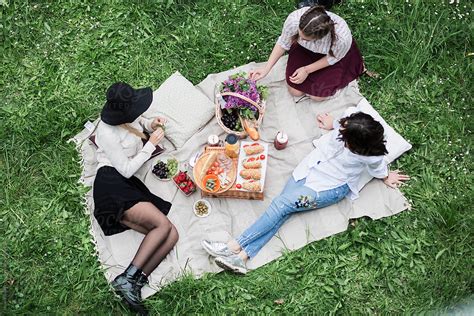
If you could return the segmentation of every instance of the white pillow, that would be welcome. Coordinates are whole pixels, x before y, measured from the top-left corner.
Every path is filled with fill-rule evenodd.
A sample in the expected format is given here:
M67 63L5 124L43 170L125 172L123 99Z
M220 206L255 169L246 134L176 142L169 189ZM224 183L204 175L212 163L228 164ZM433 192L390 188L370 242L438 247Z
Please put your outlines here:
M173 144L176 149L181 148L186 142L190 138L202 127L211 120L215 112L215 104L210 100L189 81L178 72L176 72L164 81L158 89L154 91L152 104L145 114L146 117L163 116L168 120L166 127L166 138Z
M372 116L375 120L380 122L383 127L386 140L386 147L388 152L385 156L385 160L390 163L412 148L411 144L409 143L389 125L386 122L374 108L370 104L364 97L354 109L350 112L363 112ZM360 177L358 188L361 190L373 177L366 171ZM318 139L313 141L314 147L322 146L324 142L329 141L330 137L330 133L327 133Z
M376 120L380 122L384 128L385 133L387 142L386 141L386 146L388 153L386 156L387 161L390 163L399 157L405 152L411 149L412 145L409 143L389 125L386 122L374 108L370 104L364 97L358 104L356 108L359 111L366 113L370 115Z

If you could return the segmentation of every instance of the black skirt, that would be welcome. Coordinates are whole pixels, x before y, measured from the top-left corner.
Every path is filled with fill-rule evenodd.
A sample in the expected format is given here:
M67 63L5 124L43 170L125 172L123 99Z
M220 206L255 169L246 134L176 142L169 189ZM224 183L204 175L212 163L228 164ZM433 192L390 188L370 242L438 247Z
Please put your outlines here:
M167 215L170 209L172 204L151 193L144 183L134 176L128 179L124 177L113 167L106 166L99 168L94 182L93 191L93 195L95 206L94 215L103 231L106 236L120 233L130 228L120 223L124 214L124 212L139 202L150 202L156 206L163 214Z

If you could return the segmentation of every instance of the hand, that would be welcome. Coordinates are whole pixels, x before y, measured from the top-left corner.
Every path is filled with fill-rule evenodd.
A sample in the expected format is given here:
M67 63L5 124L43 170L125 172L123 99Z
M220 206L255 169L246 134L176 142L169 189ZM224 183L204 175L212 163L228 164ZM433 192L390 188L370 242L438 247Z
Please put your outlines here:
M333 120L334 120L333 116L327 113L323 114L321 114L317 115L317 118L318 126L323 129L328 130L332 130L333 128Z
M262 67L262 68L255 69L250 71L249 74L249 79L257 81L263 79L269 72L266 68Z
M306 69L305 67L300 67L289 77L290 81L291 82L295 84L300 84L304 82L308 76L309 74Z
M391 171L388 176L384 179L384 183L388 186L392 188L396 188L401 186L405 180L406 181L407 181L411 178L407 175L403 174L398 170L394 170L396 171Z
M167 119L163 117L159 117L159 116L155 118L151 124L151 126L152 130L156 130L158 127L162 127L163 126L167 123Z
M158 145L159 142L163 139L164 135L164 131L160 128L156 130L150 135L150 137L148 141L152 143L154 146Z

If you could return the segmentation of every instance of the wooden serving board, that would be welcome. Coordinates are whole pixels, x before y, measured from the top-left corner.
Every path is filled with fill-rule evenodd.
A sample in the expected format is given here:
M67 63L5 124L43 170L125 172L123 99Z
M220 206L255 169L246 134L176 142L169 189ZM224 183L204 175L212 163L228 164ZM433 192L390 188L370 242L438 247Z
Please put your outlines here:
M259 200L264 200L264 195L263 190L260 192L256 192L242 191L236 188L234 183L231 188L224 192L218 193L209 193L202 190L202 197L213 198L231 198L238 199ZM224 147L206 147L204 153L217 152L217 153L224 152ZM237 166L238 158L233 158L234 162Z
M195 165L193 169L193 175L197 186L204 192L210 193L205 188L202 182L203 178L206 174L206 167L204 166L206 159L214 154L215 156L221 152L205 151L203 155L199 158ZM230 189L235 182L236 177L237 167L235 159L233 159L233 166L234 166L228 175L229 178L232 179L229 184L224 188L221 187L215 194L219 194L224 192Z

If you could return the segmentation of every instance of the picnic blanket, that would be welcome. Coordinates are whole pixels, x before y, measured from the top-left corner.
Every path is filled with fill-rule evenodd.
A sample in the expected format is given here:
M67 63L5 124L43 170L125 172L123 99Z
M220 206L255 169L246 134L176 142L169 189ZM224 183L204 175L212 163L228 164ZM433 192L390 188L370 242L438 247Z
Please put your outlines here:
M150 171L154 160L145 163L136 175L157 195L172 202L169 218L177 228L180 238L175 248L151 275L149 285L144 288L142 293L144 297L148 297L170 282L178 279L184 273L191 273L197 278L207 272L217 272L222 271L200 246L201 239L224 240L237 236L263 213L274 197L279 194L294 168L313 148L312 140L321 136L321 131L315 122L316 113L329 112L335 115L341 114L347 107L356 105L363 99L355 81L339 92L334 98L318 103L308 100L297 103L287 90L284 76L285 72L286 58L282 58L267 77L261 82L269 87L269 96L264 120L260 130L262 141L272 142L277 132L283 129L289 136L290 144L285 150L279 151L270 146L264 201L239 200L235 199L208 199L212 206L212 213L206 218L197 218L192 211L192 204L201 197L199 191L187 198L171 183L159 181ZM247 264L250 269L255 269L281 256L284 250L296 250L314 241L345 231L350 219L366 216L377 219L393 215L409 208L409 204L399 190L388 188L379 180L372 180L361 191L360 198L352 202L346 199L335 205L321 209L293 215L282 227L276 236ZM144 236L131 230L112 236L105 236L93 216L93 206L92 189L85 195L85 211L91 222L91 235L96 248L98 258L109 283L128 266ZM86 128L73 138L82 157L82 173L81 182L87 186L92 186L97 166L94 146L87 139L90 132ZM217 134L223 137L224 133L214 118L188 140L182 148L170 152L182 163L187 162L191 155L204 146L209 134ZM214 100L215 86L237 71L247 71L260 65L254 62L246 65L220 73L210 75L196 86L210 99ZM151 107L145 114L151 117L155 109ZM166 148L171 148L170 144L165 144Z

